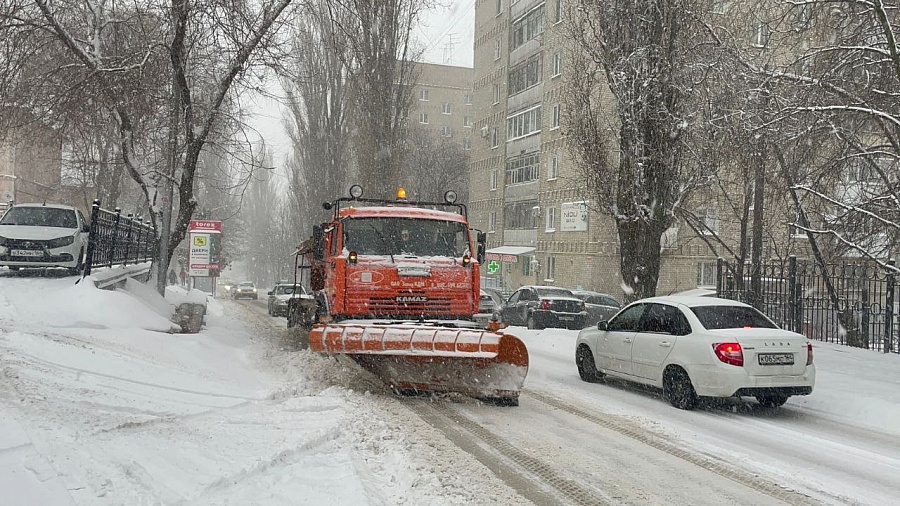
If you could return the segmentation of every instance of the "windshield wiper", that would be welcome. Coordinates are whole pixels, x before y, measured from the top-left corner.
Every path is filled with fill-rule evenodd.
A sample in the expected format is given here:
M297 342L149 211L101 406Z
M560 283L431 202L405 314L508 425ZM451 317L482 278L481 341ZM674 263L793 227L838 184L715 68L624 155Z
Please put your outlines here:
M382 249L387 249L391 259L391 263L396 263L394 257L392 250L393 248L389 247L389 243L381 231L377 229L374 225L370 223L368 225L378 236L381 241Z

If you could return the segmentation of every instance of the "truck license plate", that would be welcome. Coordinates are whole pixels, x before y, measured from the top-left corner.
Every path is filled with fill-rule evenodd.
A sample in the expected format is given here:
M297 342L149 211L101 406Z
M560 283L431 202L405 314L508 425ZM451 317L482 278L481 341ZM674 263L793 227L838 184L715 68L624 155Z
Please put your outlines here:
M37 250L17 250L13 249L15 250L11 250L11 256L28 257L39 257L43 256L43 251Z
M758 354L758 361L760 365L794 365L794 358L793 354L787 353L770 353L766 354Z

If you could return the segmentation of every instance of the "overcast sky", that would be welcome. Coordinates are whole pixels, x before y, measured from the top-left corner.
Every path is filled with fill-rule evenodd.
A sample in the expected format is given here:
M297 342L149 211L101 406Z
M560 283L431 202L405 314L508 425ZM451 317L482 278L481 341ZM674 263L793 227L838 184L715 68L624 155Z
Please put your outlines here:
M474 17L475 0L438 0L441 4L424 15L419 26L413 34L417 45L424 48L423 61L430 63L472 67L473 63ZM272 154L275 166L280 167L284 165L289 154L289 140L284 130L282 117L284 109L280 103L283 99L283 91L273 79L268 90L272 98L257 96L247 101L246 106L256 112L249 124L265 142Z

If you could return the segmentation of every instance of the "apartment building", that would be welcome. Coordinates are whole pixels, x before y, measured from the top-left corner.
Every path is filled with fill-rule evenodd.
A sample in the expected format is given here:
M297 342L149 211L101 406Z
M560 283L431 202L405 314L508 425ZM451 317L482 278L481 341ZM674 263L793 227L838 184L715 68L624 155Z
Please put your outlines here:
M416 63L416 72L418 76L410 106L409 121L411 129L424 129L441 137L461 144L465 150L472 150L475 112L472 84L474 69L467 67L422 63Z
M0 201L5 205L9 201L22 202L59 202L58 198L61 186L62 142L59 132L35 120L28 124L11 129L0 135Z
M546 284L599 291L623 296L617 228L609 216L597 212L569 155L561 130L561 96L568 71L564 40L565 0L477 0L475 6L474 77L473 93L477 112L470 175L470 214L475 227L488 232L488 265L483 268L483 285L510 291L524 284ZM735 237L743 231L737 218L728 215L725 203L715 200L720 196L699 194L687 204L693 206L697 221L692 227L681 221L664 233L660 246L662 253L658 293L663 294L716 285L716 256L730 256L722 245L708 239L713 235L723 235L734 251ZM806 252L805 236L786 225L797 217L787 216L783 209L767 213L766 229L783 231L776 239L767 234L767 253L775 250L774 240L785 242L789 249L779 246L778 252ZM756 12L746 27L747 43L762 53L768 50L769 27ZM710 2L710 15L726 16L730 2ZM729 190L740 196L747 188L737 183Z

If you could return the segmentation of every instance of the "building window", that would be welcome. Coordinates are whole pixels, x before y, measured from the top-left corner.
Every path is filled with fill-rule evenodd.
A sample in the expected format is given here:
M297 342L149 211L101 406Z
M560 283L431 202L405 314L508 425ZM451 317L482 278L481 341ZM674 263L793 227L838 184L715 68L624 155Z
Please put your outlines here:
M540 105L516 114L507 118L507 132L508 130L507 140L512 140L528 136L541 131L541 106Z
M419 90L419 100L422 101L428 101L429 99L429 90L427 89L423 89Z
M546 218L546 232L555 232L557 225L557 210L554 206L547 209Z
M545 281L553 282L555 277L555 256L547 256L546 261L545 270L546 274L545 277Z
M451 114L452 110L451 104L449 103L443 103L442 106L442 114L446 114L447 115Z
M701 233L705 235L717 235L718 231L719 219L717 211L715 208L701 208L698 212L698 217L703 225Z
M471 128L473 123L471 117L469 116L464 116L463 121L463 125L464 127Z
M538 151L530 154L509 159L506 164L505 184L510 185L536 181L539 177L539 170L540 156Z
M495 41L494 61L495 60L499 60L501 57L502 47L502 43L499 39Z
M730 1L728 0L717 0L713 2L712 12L718 14L726 14L729 7Z
M473 103L473 98L472 94L468 94L468 93L464 95L464 104L467 105L472 105Z
M533 230L537 228L537 216L536 212L538 208L536 199L531 201L527 201L508 204L504 208L504 229L510 230L517 229Z
M563 0L556 0L554 8L554 13L553 17L554 23L559 23L562 19Z
M428 114L423 112L424 113L420 113L419 123L422 124L428 124Z
M494 232L496 230L497 226L497 212L495 211L491 211L489 219L489 230L490 232Z
M510 70L508 77L508 94L511 96L530 88L540 83L542 79L542 55L540 53L534 57L519 65Z
M501 89L500 84L494 84L494 94L493 104L495 105L500 103L501 95Z
M447 138L452 137L452 128L449 126L442 126L440 130L442 136Z
M553 155L550 160L550 166L548 172L548 180L557 179L559 174L559 159L558 155Z
M471 139L467 137L466 137L464 138L463 139L463 149L466 150L471 150Z
M502 0L496 0L496 15L500 15L502 13L503 7Z
M496 169L492 171L491 178L491 184L490 188L492 191L498 189L499 181L499 170Z
M494 126L492 130L492 137L491 142L492 140L491 148L495 148L500 145L498 144L500 143L499 139L499 127Z
M795 217L795 221L790 227L791 237L796 238L807 238L807 231L800 225L802 222L799 212Z
M551 126L550 124L551 129L555 129L559 128L560 124L560 105L555 103L552 107L551 122Z
M697 263L697 287L715 287L716 285L717 270L716 261L703 261Z
M553 54L552 61L552 73L551 77L558 77L561 73L561 53L557 52Z
M511 43L510 50L514 50L527 42L536 38L543 33L544 29L545 5L541 4L514 22L510 32Z
M754 34L752 44L757 47L762 48L766 47L768 43L770 32L768 23L761 21L757 25Z
M534 256L522 256L520 258L522 265L522 276L533 276L533 268L532 264L534 261Z

